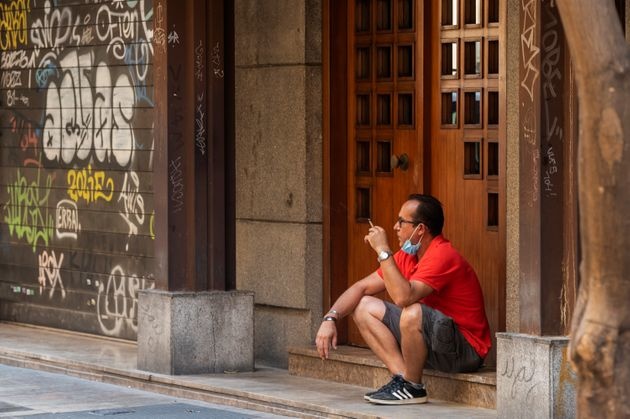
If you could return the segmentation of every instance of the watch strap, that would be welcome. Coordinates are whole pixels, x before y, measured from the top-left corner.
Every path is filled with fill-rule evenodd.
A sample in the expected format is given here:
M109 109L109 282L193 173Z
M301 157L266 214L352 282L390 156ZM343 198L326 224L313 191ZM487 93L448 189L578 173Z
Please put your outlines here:
M378 253L377 261L380 263L390 258L393 254L391 251L382 251Z

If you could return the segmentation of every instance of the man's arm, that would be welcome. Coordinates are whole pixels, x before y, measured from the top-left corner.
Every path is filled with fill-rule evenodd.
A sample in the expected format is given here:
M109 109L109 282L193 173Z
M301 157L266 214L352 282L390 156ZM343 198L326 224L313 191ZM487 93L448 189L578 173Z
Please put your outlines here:
M386 289L383 281L377 273L374 272L357 282L347 289L337 300L330 309L328 313L331 317L335 317L338 320L353 312L363 296L376 294ZM331 346L336 349L337 341L337 330L335 321L323 321L317 334L316 341L317 350L322 359L328 358L329 352Z
M381 267L383 275L383 281L388 293L392 299L394 303L400 307L405 307L415 303L433 292L433 288L423 282L415 280L409 281L402 275L392 256L381 263Z
M377 294L385 289L383 282L379 275L375 271L369 275L355 283L344 292L331 307L329 311L335 311L340 319L353 312L363 296Z
M392 256L380 263L383 276L383 281L388 293L392 299L394 303L400 307L405 307L415 303L433 292L433 289L425 283L418 281L408 281L401 273L393 257ZM377 254L383 251L387 251L391 253L385 230L381 227L374 225L364 239L374 249Z

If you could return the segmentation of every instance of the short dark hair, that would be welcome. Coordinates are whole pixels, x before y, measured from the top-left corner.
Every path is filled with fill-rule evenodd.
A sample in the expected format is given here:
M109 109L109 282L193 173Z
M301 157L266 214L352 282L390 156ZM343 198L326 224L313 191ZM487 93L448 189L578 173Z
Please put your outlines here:
M420 223L425 224L429 230L432 236L436 236L442 233L444 222L444 215L442 205L440 201L431 195L417 194L411 194L408 198L408 200L413 200L419 202L413 215L414 221L419 224Z

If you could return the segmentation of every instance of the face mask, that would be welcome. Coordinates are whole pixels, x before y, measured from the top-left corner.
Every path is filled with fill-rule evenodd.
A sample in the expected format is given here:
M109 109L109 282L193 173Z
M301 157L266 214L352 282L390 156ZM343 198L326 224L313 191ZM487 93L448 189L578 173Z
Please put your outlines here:
M422 238L421 236L416 245L411 243L411 239L420 225L419 223L418 225L414 230L412 234L409 239L406 240L403 244L401 248L402 251L409 255L416 255L419 250L421 247L421 242Z

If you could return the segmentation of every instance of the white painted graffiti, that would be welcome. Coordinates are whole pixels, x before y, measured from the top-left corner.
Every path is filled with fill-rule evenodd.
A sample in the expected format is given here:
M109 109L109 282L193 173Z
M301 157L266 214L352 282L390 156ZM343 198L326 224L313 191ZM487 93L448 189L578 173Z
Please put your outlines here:
M138 227L144 224L145 214L144 200L140 192L140 182L138 174L134 171L125 173L122 189L118 201L123 201L123 210L120 214L127 224L129 229L129 236L138 234ZM128 242L127 244L127 251L128 249Z
M80 45L81 37L76 33L77 27L80 23L80 19L77 15L76 20L73 16L72 9L68 7L60 8L52 8L49 0L46 0L44 4L44 14L43 18L37 19L32 23L30 31L30 39L34 47L35 52L39 54L40 50L51 50L39 62L44 63L51 59L56 57L63 49L65 45L73 41L75 45Z
M45 249L38 257L39 275L38 280L40 287L39 286L40 295L44 293L44 288L49 287L49 298L53 297L58 288L62 299L66 297L66 293L60 274L60 270L64 259L64 255L61 252L58 259L54 251L48 253Z
M152 31L148 29L147 22L152 15L152 9L145 11L144 0L140 0L138 8L130 9L122 11L116 11L123 8L123 3L114 4L115 11L111 9L108 4L103 4L98 10L96 17L96 33L99 40L109 42L108 49L116 58L121 60L125 58L127 51L126 45L141 43L142 47L140 49L143 55L148 56L153 54L153 47L151 43ZM137 2L127 2L127 5L133 8Z
M521 85L528 94L533 102L534 87L538 79L539 73L535 60L540 53L540 48L537 44L536 27L537 18L536 7L536 1L532 0L522 0L522 19L521 42L521 61L524 71L521 81Z
M203 81L204 71L204 49L202 41L198 39L198 43L195 49L195 61L194 70L195 76L199 82Z
M205 155L206 150L207 146L205 134L206 134L205 121L205 109L204 94L202 94L197 96L197 102L195 124L195 142L198 148L202 155Z
M29 57L26 50L16 50L14 51L3 51L0 57L0 69L5 70L27 69L30 68L35 67L35 61L36 55L32 51Z
M2 88L6 88L11 89L22 86L21 73L20 71L6 71L2 73L0 85Z
M81 229L80 223L79 222L77 206L75 202L67 199L63 199L57 203L56 212L56 237L59 239L68 238L76 240Z
M84 27L83 32L81 35L81 39L80 44L83 45L90 45L94 39L93 31L93 27L92 26L88 26L91 20L91 16L87 14L84 18Z
M221 48L219 42L217 42L213 49L211 57L211 61L213 65L213 72L216 78L224 78L224 72L221 65Z
M48 87L46 99L46 109L43 132L43 145L45 157L49 160L68 162L88 160L92 156L99 162L115 161L121 166L126 166L131 162L134 146L134 135L132 124L134 114L135 94L128 75L122 73L113 82L110 68L102 62L93 70L93 58L91 53L78 55L76 51L71 51L61 61L60 82L51 81Z
M12 107L17 104L21 103L26 106L28 106L30 101L28 97L27 97L22 94L17 94L15 90L7 90L6 95L7 96L6 103L8 107Z
M164 23L165 17L162 3L161 2L157 4L155 18L155 25L153 41L157 47L159 47L164 52L166 48L167 39L167 35L164 27Z
M175 30L172 30L168 35L168 44L174 47L177 44L179 44L179 36Z
M115 266L111 272L105 285L101 281L98 286L98 297L96 303L97 318L102 332L107 335L112 336L120 335L124 327L128 327L137 333L137 291L144 289L154 289L154 282L143 277L139 279L135 274L128 277L120 266Z
M182 164L182 160L181 156L179 156L170 162L169 169L169 178L171 186L171 200L173 204L173 212L177 213L183 209L184 205L184 188Z

